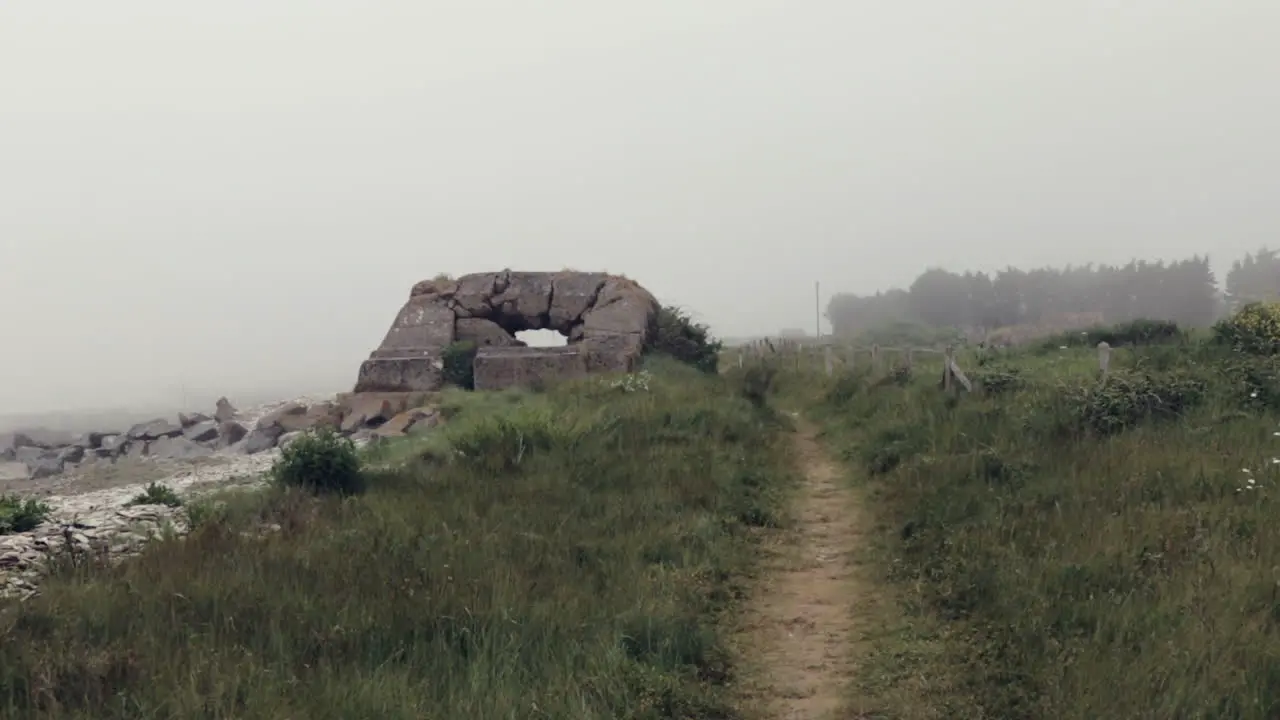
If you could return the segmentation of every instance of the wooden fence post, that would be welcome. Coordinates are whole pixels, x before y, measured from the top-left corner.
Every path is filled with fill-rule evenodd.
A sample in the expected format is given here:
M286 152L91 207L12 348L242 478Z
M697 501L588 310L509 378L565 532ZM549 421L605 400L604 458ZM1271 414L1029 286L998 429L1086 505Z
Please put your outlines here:
M943 388L945 392L951 392L953 388L952 361L954 349L952 345L948 345L944 352L944 361Z
M1111 352L1111 347L1106 341L1102 341L1097 345L1099 370L1103 379L1107 377L1109 373L1109 364Z

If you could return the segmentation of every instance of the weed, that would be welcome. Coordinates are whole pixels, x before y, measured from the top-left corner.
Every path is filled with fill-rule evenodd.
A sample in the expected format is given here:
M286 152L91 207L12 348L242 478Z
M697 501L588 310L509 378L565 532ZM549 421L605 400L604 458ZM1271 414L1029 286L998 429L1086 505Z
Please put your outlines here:
M34 529L47 518L52 509L47 504L32 498L24 499L16 495L5 495L0 497L0 534L17 533L24 532Z
M1070 419L1077 427L1105 435L1122 431L1148 418L1166 418L1177 417L1200 401L1205 391L1205 383L1184 373L1173 373L1162 375L1127 373L1115 373L1103 384L1078 384L1063 389L1065 403L1069 407Z
M741 378L740 391L741 395L757 408L762 408L766 404L778 373L777 365L766 361L753 364L746 369Z
M665 306L659 311L655 330L649 344L648 351L665 354L682 362L708 373L717 373L719 356L724 344L713 337L708 326L697 322L683 309L673 306Z
M328 429L323 429L305 434L285 447L270 471L271 478L277 483L286 486L301 487L315 492L334 493L346 495L357 493L364 489L364 479L355 445L351 440Z
M467 390L473 390L475 386L474 377L474 360L479 348L474 342L466 341L451 343L442 354L442 374L444 383Z
M125 504L129 506L148 505L162 505L170 507L180 507L184 502L170 487L156 482L152 482L140 493Z
M975 374L975 379L986 395L1007 395L1018 391L1025 387L1025 380L1020 370L1015 367L1003 367L987 366L983 372Z
M866 470L873 475L888 473L923 449L924 436L914 425L895 425L878 430L869 440L862 453L863 461Z

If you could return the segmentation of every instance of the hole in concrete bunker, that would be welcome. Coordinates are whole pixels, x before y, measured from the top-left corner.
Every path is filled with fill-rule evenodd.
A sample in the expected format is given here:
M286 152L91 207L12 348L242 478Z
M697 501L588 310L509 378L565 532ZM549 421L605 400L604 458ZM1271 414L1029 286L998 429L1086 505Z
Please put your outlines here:
M564 346L568 344L568 338L564 334L552 329L541 329L537 330L527 330L514 333L516 338L531 347L545 347Z

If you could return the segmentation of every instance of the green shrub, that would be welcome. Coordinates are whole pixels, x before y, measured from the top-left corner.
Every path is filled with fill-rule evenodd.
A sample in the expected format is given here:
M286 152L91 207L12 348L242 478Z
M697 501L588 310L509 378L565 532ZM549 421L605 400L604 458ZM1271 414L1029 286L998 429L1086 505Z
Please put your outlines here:
M984 393L991 395L1004 395L1013 393L1023 389L1026 385L1025 379L1018 368L1010 367L990 367L975 375L975 379L982 388Z
M1175 322L1163 320L1136 319L1131 321L1108 326L1095 327L1084 330L1060 333L1044 339L1041 344L1041 351L1057 350L1062 347L1096 346L1103 341L1112 347L1157 344L1185 340L1185 333Z
M170 507L180 507L183 503L182 499L169 487L153 481L140 493L125 504L130 506L143 505L164 505Z
M1200 402L1206 389L1204 382L1185 373L1150 374L1120 372L1110 376L1105 383L1097 385L1083 385L1067 390L1065 399L1070 410L1070 419L1077 429L1088 430L1101 435L1113 434L1129 428L1148 418L1163 418L1176 417Z
M1230 317L1217 323L1212 330L1215 341L1241 352L1268 355L1275 354L1280 347L1280 303L1266 303L1257 302L1247 304Z
M826 394L826 403L839 407L847 404L863 391L866 380L866 372L854 371L847 371L838 376Z
M665 354L708 373L717 373L719 356L723 347L722 343L712 336L708 326L694 321L683 309L673 306L665 306L659 311L654 336L650 341L647 351Z
M445 349L442 359L442 375L445 383L468 390L473 390L475 386L474 379L474 361L478 348L475 343L468 341L454 342Z
M15 495L0 496L0 534L25 532L33 529L42 523L49 515L51 508L46 504L35 499L23 499Z
M761 408L765 406L779 370L773 362L762 362L749 366L742 375L740 392L754 407Z
M360 492L364 487L364 478L356 448L351 440L328 429L306 433L283 449L280 457L271 468L270 475L275 482L285 486L301 487L315 492L348 495Z
M1230 380L1234 403L1254 409L1280 410L1280 356L1253 356L1245 354L1233 356L1230 361L1222 363L1223 375Z
M891 426L880 430L873 435L861 452L863 463L871 475L885 474L895 469L905 461L919 454L925 447L926 438L923 430L919 426L903 424Z

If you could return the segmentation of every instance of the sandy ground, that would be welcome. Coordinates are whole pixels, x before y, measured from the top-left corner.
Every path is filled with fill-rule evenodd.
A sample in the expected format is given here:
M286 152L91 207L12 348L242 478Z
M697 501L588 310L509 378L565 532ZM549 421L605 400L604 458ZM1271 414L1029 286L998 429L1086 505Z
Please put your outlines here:
M819 445L812 427L797 418L796 453L804 477L792 510L792 526L767 540L761 572L735 638L743 675L741 702L744 716L783 720L823 720L848 717L844 703L854 664L854 648L859 597L868 591L852 558L865 530L856 494L848 487L839 468Z

